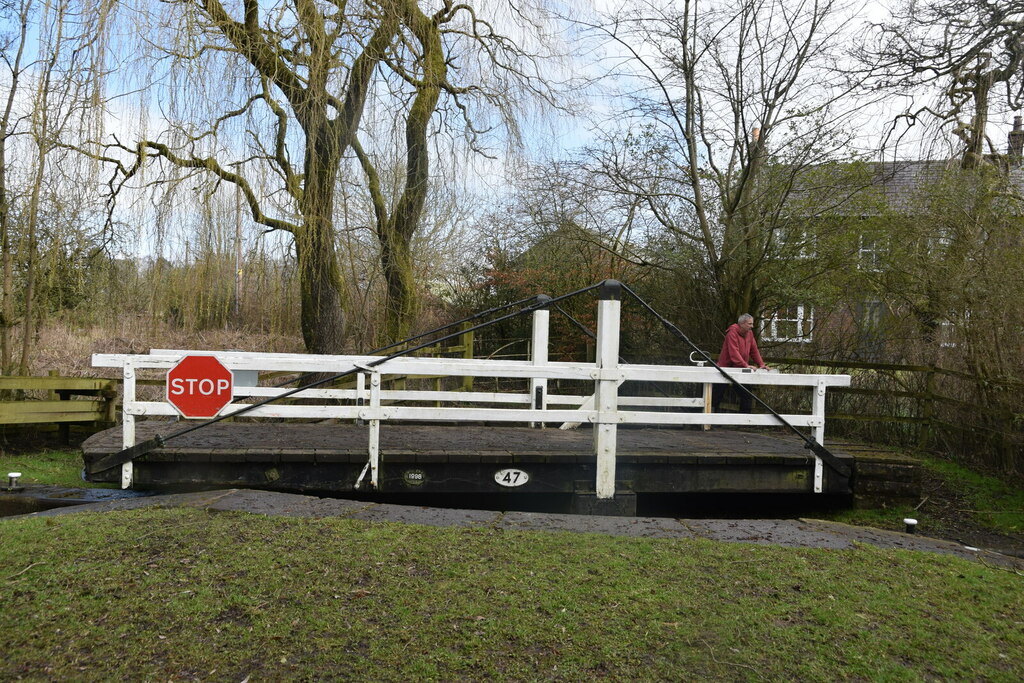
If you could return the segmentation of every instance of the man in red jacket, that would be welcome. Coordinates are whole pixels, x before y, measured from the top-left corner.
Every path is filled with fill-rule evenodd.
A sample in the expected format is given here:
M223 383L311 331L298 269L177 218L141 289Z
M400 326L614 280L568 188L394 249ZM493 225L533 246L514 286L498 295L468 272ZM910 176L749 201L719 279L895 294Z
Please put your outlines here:
M739 316L738 321L727 329L718 361L719 366L725 368L750 368L752 365L761 369L767 368L759 352L753 331L754 322L751 314L745 313ZM718 412L728 384L714 384L712 392L712 404L714 412ZM748 413L752 411L752 397L747 391L738 391L739 395L740 412Z

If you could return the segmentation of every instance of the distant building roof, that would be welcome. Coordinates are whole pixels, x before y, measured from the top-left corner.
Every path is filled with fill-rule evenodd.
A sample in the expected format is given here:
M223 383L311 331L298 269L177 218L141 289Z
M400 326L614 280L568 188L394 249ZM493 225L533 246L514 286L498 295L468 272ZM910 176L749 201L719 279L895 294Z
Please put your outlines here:
M992 181L994 173L999 173L1007 182L1006 190L1024 200L1024 118L1017 116L1007 140L1006 154L986 155L983 169L969 171L961 169L961 159L833 163L810 166L798 171L793 167L788 167L793 187L785 201L790 212L798 215L869 216L890 213L909 215L917 214L945 188L962 188L975 183ZM1017 212L1024 214L1024 202Z
M949 182L954 177L958 183L968 182L968 178L976 178L978 174L968 176L966 171L961 171L959 160L916 160L912 161L884 162L871 164L873 179L871 185L881 189L886 207L896 213L915 213L930 190L940 183ZM1012 189L1024 196L1024 167L1019 163L1007 163L1006 158L995 158L992 169L1000 168Z
M936 192L952 184L959 187L993 177L979 172L961 170L959 160L907 160L890 162L844 163L811 167L802 173L787 201L790 210L799 215L875 216L890 213L901 215L919 214L937 196ZM990 169L1001 172L1008 181L1009 190L1024 199L1024 167L1019 163L1008 163L1006 158L1000 158Z

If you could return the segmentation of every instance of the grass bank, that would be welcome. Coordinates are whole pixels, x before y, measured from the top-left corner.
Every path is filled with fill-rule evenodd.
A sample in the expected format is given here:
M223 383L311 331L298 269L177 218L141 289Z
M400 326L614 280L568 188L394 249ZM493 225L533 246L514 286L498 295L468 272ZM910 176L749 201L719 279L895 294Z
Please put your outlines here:
M578 534L424 527L334 519L300 520L184 509L148 509L139 511L1 520L0 576L7 593L0 678L72 680L259 680L351 678L364 680L479 679L772 679L833 680L837 678L1019 680L1024 677L1024 576L941 555L863 547L850 551L801 550L694 540L630 539Z
M81 473L83 466L81 451L73 448L61 449L43 449L25 452L4 454L0 459L0 475L6 477L7 472L16 471L22 473L21 482L27 484L38 484L69 487L93 487L112 488L116 485L87 483L82 480Z
M899 530L903 529L902 518L907 517L917 518L924 533L955 540L975 529L1018 538L1024 533L1024 489L1004 479L976 472L956 463L933 456L914 455L922 464L924 477L922 499L919 504L879 509L852 509L828 515L830 519L847 523Z

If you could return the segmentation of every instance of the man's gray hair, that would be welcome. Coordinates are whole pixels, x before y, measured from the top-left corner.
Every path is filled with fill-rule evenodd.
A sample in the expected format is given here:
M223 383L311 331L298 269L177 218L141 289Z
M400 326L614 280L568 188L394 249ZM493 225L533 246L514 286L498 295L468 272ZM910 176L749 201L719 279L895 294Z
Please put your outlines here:
M738 318L736 322L741 323L747 320L752 322L754 318L751 314L747 313L742 313Z

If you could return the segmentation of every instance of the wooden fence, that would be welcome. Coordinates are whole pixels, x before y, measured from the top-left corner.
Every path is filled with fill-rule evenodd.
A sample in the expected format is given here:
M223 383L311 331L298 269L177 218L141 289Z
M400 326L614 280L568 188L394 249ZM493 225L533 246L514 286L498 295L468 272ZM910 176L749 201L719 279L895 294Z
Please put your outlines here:
M0 376L0 425L60 424L62 433L67 436L69 423L114 423L116 419L117 380L97 378L63 377L53 373L45 377L15 376Z
M1024 469L1024 399L1024 383L1004 378L981 377L940 367L848 361L815 360L784 357L767 359L770 364L784 370L803 370L817 368L852 376L852 386L833 390L830 395L829 420L840 423L830 428L833 433L960 455L1009 472Z

